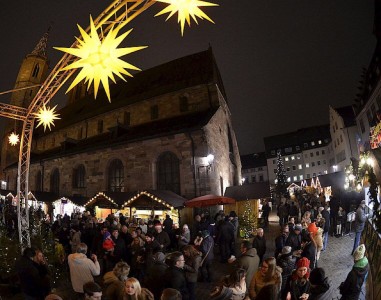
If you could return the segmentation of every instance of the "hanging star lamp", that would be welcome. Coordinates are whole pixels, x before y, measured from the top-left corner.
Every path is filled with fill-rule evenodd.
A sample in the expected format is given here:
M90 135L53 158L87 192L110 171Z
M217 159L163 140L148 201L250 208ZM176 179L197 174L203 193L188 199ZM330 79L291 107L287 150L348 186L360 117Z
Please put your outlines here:
M146 48L146 46L117 48L132 30L132 29L117 37L120 27L112 28L103 40L99 38L97 30L91 17L90 18L90 32L89 34L78 25L79 30L83 39L77 38L79 44L77 48L65 48L55 47L55 49L71 54L80 58L80 59L63 68L63 70L77 69L81 69L67 91L68 92L75 86L84 79L87 84L89 89L92 83L94 83L94 97L96 99L100 83L103 85L105 91L109 101L111 102L108 78L115 82L114 74L123 80L126 81L123 75L132 76L126 69L141 71L140 69L120 59L120 57L137 51Z
M12 132L9 136L8 138L9 142L10 145L14 146L18 144L19 140L19 135L14 132Z
M201 19L206 19L214 24L214 21L200 9L200 7L211 6L219 6L216 4L209 2L197 0L158 0L156 1L168 4L168 6L155 15L155 17L164 14L168 13L168 17L167 17L166 21L171 17L177 12L178 14L178 23L180 23L182 36L184 32L185 20L190 27L191 23L191 17L197 25L198 24L197 17Z
M51 125L55 126L54 125L54 120L59 119L58 114L56 114L55 110L57 106L57 105L52 108L48 107L47 107L44 105L39 111L36 115L37 120L38 118L38 123L36 127L38 127L41 125L43 125L45 131L47 127L51 130Z

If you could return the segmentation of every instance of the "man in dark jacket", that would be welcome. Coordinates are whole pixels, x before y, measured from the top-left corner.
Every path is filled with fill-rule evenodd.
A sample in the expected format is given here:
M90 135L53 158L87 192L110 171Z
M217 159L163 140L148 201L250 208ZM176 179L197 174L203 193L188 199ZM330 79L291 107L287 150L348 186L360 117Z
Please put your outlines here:
M154 235L155 238L160 245L161 249L161 251L165 253L169 246L170 246L170 242L171 244L170 238L167 232L163 231L162 225L159 223L158 222L155 226L155 230L156 232Z
M345 281L341 284L339 288L342 295L342 299L351 300L358 300L360 295L363 283L365 282L368 274L369 266L368 260L365 254L365 245L361 244L353 253L355 263L352 269L349 273Z
M322 218L324 218L325 221L323 231L323 246L322 251L325 251L326 247L327 247L329 231L330 227L330 213L328 210L329 207L328 204L326 204L323 211L321 212Z
M366 203L365 200L362 200L356 212L355 219L355 237L354 244L352 252L352 256L355 250L359 245L362 232L363 231L365 226L365 222L367 217L365 213L365 207Z
M275 250L274 257L277 258L279 254L282 250L286 243L289 233L289 228L287 224L286 224L282 226L280 235L278 235L275 239Z
M185 260L183 254L180 252L173 252L170 256L168 261L169 267L165 272L164 279L165 283L165 287L173 288L179 291L182 295L184 300L188 300L189 296L186 280L185 273L183 269L184 268Z
M200 246L200 250L202 254L203 263L201 267L201 272L203 281L207 282L211 282L212 280L212 265L214 258L214 240L210 235L208 230L203 230L202 235L203 239Z
M301 257L306 257L310 262L310 269L314 269L315 268L316 258L316 248L315 243L313 243L309 234L304 236L302 241L302 245L303 251L302 249Z
M302 227L300 224L296 224L294 229L295 230L291 231L286 241L286 246L290 246L292 248L292 252L296 251L301 249L301 235Z
M264 236L264 232L263 228L258 228L257 231L257 235L254 237L253 242L253 248L255 248L260 259L260 262L262 262L264 254L266 253L266 240Z
M232 250L232 246L234 242L234 226L229 222L229 218L227 215L224 220L219 227L217 235L217 243L219 244L221 257L221 262L225 264L233 252Z
M45 290L43 286L43 281L41 276L37 264L32 260L36 255L36 250L33 248L26 248L23 252L22 257L16 262L15 269L18 275L20 282L21 289L27 299L37 299L35 300L43 299L46 295L44 294Z
M161 252L156 252L153 256L153 263L152 265L148 267L146 274L145 281L145 286L149 287L149 290L154 294L154 298L156 299L160 299L160 296L164 288L162 282L163 279L165 274L168 267L165 263L165 255Z
M236 268L242 268L246 270L246 286L250 286L251 281L258 269L260 260L257 254L257 251L254 247L253 249L251 243L248 241L242 241L240 249L242 254L238 259Z

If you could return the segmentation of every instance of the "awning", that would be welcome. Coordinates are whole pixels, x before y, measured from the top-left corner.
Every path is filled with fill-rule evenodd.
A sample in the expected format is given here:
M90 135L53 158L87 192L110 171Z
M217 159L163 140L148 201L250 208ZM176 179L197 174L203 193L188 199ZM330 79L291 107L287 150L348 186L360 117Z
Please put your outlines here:
M188 207L202 207L218 205L230 204L234 204L236 202L235 199L227 197L222 196L210 195L203 195L205 196L198 197L185 202L185 206Z

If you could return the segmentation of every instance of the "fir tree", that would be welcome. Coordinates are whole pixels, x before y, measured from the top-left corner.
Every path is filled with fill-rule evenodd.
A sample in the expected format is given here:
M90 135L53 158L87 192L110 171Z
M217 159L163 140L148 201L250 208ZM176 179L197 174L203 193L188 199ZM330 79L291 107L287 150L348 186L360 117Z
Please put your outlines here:
M251 204L249 200L248 199L245 203L245 208L244 213L240 221L240 237L246 239L250 237L255 229L256 225L256 217L254 216L254 212L252 208Z
M286 195L287 191L287 180L286 173L284 167L282 156L280 151L278 151L277 154L277 168L276 177L277 183L276 181L275 191L279 198L280 197Z

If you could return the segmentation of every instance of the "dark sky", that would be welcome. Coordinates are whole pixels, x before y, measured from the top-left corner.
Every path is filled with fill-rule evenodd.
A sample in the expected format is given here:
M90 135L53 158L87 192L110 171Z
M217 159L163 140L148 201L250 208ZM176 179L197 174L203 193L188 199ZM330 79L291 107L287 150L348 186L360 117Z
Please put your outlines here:
M372 33L374 5L372 0L208 0L221 6L204 9L216 24L200 20L198 26L186 27L184 37L180 36L180 27L175 16L165 23L165 16L153 17L164 6L158 2L132 22L128 28L135 28L127 38L125 46L147 45L150 47L125 59L143 70L179 57L205 50L212 45L225 87L241 154L245 154L264 150L263 137L293 131L299 128L328 123L328 104L337 107L353 104L362 68L368 66L376 41ZM0 35L2 39L0 50L0 92L13 88L19 67L24 56L31 52L51 21L54 23L50 36L48 53L52 69L62 54L51 47L56 46L69 47L78 35L77 23L86 28L89 23L89 13L95 17L112 2L108 0L47 0L23 1L3 1L0 7ZM54 101L62 102L63 95L59 94ZM0 102L7 102L8 96L0 96Z

